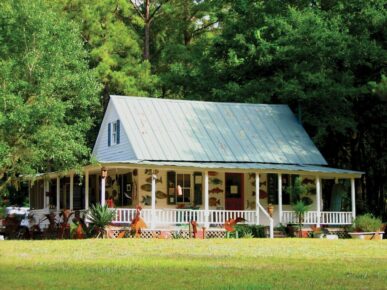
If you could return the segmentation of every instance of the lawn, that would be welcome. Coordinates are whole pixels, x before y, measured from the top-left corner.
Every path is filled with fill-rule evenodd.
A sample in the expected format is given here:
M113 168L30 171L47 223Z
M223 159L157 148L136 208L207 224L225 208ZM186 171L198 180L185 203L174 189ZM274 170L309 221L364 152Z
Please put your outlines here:
M339 240L333 241L313 239L235 239L223 240L219 239L207 240L143 240L122 239L116 240L16 241L0 241L0 289L71 289L94 288L117 289L159 289L186 288L261 289L279 288L296 289L386 289L387 273L387 241L371 241Z

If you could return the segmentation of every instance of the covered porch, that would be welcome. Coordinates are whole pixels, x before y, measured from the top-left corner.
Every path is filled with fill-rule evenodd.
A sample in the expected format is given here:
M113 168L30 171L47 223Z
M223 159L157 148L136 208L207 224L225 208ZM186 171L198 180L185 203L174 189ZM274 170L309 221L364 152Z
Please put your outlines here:
M135 208L138 204L143 208L140 214L150 229L162 229L187 225L193 220L205 228L222 227L227 220L239 217L244 218L247 224L268 226L272 237L274 226L281 224L298 223L298 217L292 209L290 197L285 189L292 184L295 176L299 176L303 183L310 185L309 199L311 203L303 221L305 225L350 225L356 215L355 193L356 189L355 179L361 177L361 172L350 171L319 166L280 165L251 163L208 163L166 162L143 162L108 163L85 167L82 175L72 172L61 175L54 173L43 176L30 185L30 193L31 209L40 214L51 211L59 212L64 209L79 210L87 210L91 204L99 203L103 205L107 203L115 210L114 225L129 225L135 215ZM347 203L337 205L337 198L331 194L336 184L341 184L348 194L341 197Z

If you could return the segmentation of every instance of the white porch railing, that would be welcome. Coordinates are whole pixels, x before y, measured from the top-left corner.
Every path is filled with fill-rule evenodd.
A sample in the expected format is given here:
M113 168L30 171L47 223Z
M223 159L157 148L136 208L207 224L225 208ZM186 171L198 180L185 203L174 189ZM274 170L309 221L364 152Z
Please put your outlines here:
M212 224L224 224L227 220L234 219L239 218L237 217L243 218L246 220L245 224L255 224L256 222L256 212L254 211L232 210L209 210L209 223Z
M155 213L156 217L155 224L160 225L188 224L193 220L200 224L205 224L205 210L179 209L156 209ZM250 211L214 210L209 210L209 224L224 224L226 220L233 219L240 217L245 219L247 224L255 224L256 220L255 211ZM130 223L135 215L135 209L128 209L118 208L115 209L116 213L113 223ZM152 217L151 214L151 209L143 209L141 212L141 216L146 223L150 225Z
M343 225L352 223L352 212L334 212L322 211L320 217L320 223L324 225ZM284 224L291 223L298 223L298 217L294 211L283 211L282 217L282 221ZM317 211L309 211L304 214L303 224L318 224L318 215Z

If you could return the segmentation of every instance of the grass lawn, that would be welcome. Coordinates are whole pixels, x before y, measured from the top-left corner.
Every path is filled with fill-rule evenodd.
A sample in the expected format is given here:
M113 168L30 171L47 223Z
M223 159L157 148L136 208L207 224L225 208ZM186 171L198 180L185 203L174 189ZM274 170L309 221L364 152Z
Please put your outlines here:
M186 288L261 289L279 288L296 289L386 289L387 273L387 241L373 241L339 240L333 241L313 239L282 239L270 240L266 239L160 240L142 240L121 239L115 240L19 241L0 241L0 289L69 289L92 288L119 289L159 289Z

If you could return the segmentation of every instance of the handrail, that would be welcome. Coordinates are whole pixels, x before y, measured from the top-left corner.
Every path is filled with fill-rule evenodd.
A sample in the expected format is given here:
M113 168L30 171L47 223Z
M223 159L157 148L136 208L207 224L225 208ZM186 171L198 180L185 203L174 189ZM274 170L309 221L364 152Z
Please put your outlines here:
M270 224L270 238L274 238L274 224L273 219L266 210L260 203L257 203L259 207L269 220Z

